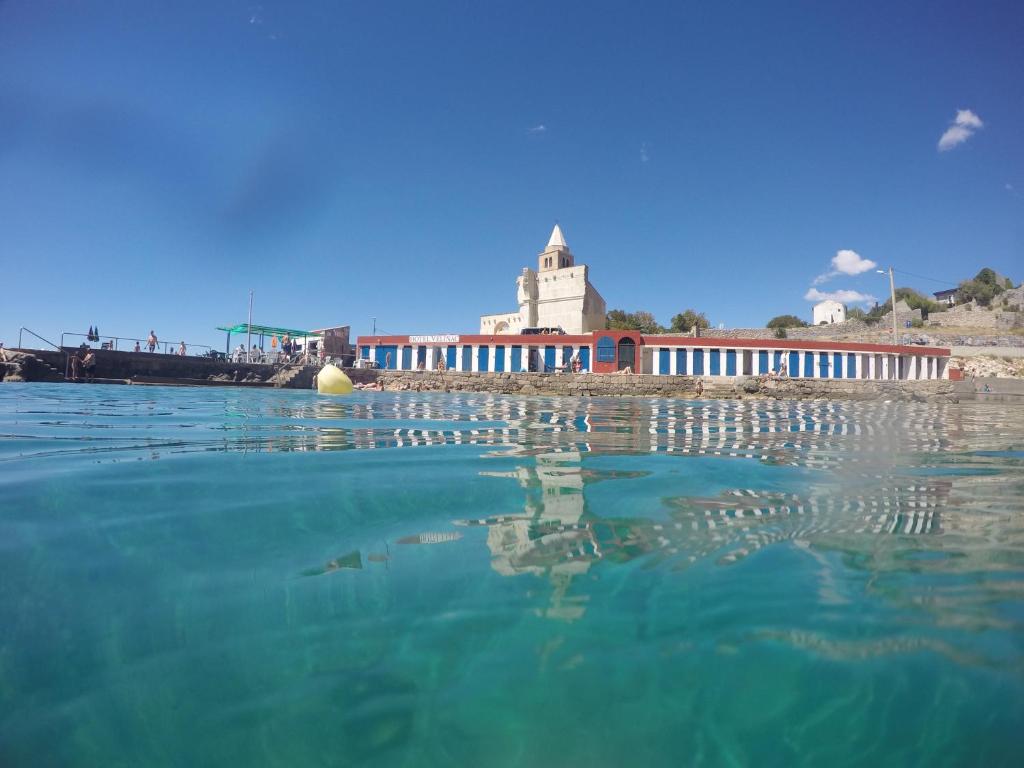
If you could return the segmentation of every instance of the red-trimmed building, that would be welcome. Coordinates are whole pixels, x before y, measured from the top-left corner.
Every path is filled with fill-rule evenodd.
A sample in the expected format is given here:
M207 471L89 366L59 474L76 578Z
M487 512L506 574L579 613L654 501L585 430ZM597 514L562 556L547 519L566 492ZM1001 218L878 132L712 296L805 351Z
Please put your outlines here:
M581 335L472 335L362 336L357 339L358 357L376 360L380 367L395 370L435 370L443 357L446 370L509 373L526 371L549 372L568 370L571 358L577 356L585 372L612 373L628 368L636 373L659 375L680 375L736 377L782 372L792 378L836 378L886 380L949 379L949 348L781 339L735 339L661 335L645 335L638 332L601 330Z

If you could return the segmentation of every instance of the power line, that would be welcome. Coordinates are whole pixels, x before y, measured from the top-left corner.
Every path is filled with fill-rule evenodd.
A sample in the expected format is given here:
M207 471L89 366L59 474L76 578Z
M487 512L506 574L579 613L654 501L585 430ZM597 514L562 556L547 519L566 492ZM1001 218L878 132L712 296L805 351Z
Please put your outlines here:
M956 286L959 286L959 283L946 280L937 279L908 272L904 270L894 268L894 272L921 279L941 284Z

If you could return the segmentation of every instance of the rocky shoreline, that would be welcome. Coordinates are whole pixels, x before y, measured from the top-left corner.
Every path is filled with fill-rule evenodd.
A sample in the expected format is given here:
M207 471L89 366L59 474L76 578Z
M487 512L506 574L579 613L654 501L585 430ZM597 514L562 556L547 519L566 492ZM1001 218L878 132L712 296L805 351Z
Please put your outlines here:
M702 398L709 399L889 400L928 402L957 402L971 392L949 380L919 381L879 381L800 379L769 380L765 377L730 378L656 375L499 373L375 371L386 391L471 392L511 395L544 395L578 397L647 397L695 399L698 395L698 380L702 385Z

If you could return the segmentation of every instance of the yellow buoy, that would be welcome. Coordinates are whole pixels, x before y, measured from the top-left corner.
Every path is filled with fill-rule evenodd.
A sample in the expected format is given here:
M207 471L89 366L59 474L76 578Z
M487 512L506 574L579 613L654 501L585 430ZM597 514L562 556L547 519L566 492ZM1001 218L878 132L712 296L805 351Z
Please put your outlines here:
M349 377L340 369L332 364L326 364L317 375L317 389L319 394L343 395L351 394L353 390L353 384Z

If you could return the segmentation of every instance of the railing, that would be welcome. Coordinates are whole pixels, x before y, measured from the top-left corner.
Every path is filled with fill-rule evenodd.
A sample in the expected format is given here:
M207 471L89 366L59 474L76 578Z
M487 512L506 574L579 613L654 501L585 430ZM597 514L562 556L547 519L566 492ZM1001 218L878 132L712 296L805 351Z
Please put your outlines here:
M101 344L100 349L115 351L135 351L131 349L119 349L120 343L125 343L126 347L134 343L138 344L140 351L149 351L148 339L140 339L128 337L106 336L101 336L90 338L88 334L65 332L61 334L61 347L65 347L65 337L81 338L90 341L94 341L98 338ZM163 341L157 343L157 351L163 354L178 354L179 343ZM213 349L209 345L185 342L187 355L196 356L190 351L196 348L204 350L199 356L209 356Z
M22 347L22 334L25 332L53 347L58 351L62 349L55 344L29 329L25 327L19 328L18 347L20 350Z

